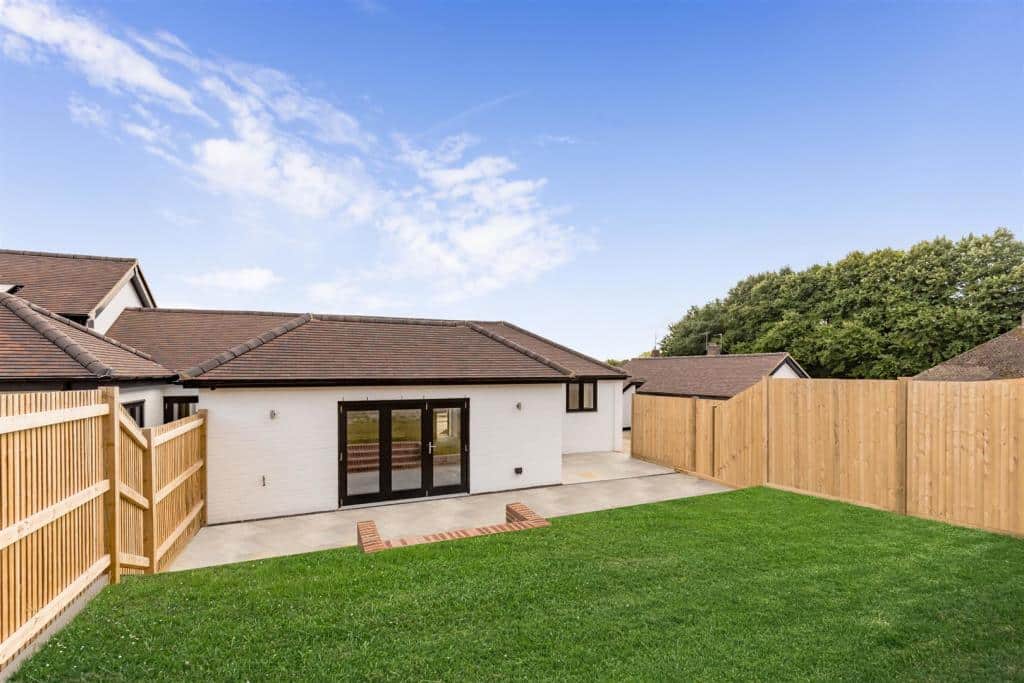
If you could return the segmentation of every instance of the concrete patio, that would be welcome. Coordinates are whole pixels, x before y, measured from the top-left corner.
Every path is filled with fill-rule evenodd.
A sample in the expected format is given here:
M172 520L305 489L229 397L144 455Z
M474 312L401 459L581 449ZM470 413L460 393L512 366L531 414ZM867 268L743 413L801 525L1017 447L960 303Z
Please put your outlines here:
M356 545L356 522L371 519L376 522L382 537L418 535L498 523L504 519L505 504L521 501L541 515L548 518L706 494L729 490L723 486L633 458L623 453L607 452L568 455L563 458L563 485L503 492L393 503L307 515L245 522L203 528L171 566L173 571Z

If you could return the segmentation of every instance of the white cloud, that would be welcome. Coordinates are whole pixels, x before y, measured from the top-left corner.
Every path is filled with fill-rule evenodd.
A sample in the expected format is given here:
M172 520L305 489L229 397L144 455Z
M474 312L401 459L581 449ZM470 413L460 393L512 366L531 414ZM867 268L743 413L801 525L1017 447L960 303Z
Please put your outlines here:
M276 130L273 117L257 97L238 92L219 79L207 78L202 86L229 109L236 138L209 138L194 146L194 170L217 190L240 196L256 197L282 205L303 216L319 219L342 210L351 220L366 221L374 211L378 191L359 159L352 157L313 155L308 146Z
M103 108L96 104L87 101L76 95L72 95L69 99L68 105L69 113L73 121L78 124L86 127L90 126L102 128L107 126L109 122L109 115Z
M284 280L271 270L266 268L253 267L251 268L229 269L215 271L203 274L184 277L185 281L194 286L206 288L213 288L239 292L256 292L264 290Z
M575 145L580 143L579 139L575 137L566 135L555 135L545 134L537 137L536 141L539 146L560 145Z
M357 283L353 277L340 277L336 280L314 283L306 288L307 294L320 310L333 311L342 311L353 314L372 314L395 309L398 298L391 298L366 291L365 283L374 279L371 273L362 273L359 278L363 284Z
M24 38L14 33L7 33L0 37L0 49L6 57L12 60L26 64L43 60L43 55L36 50L30 42Z
M28 0L3 0L0 4L0 25L12 32L62 54L95 85L116 91L122 89L159 98L185 112L201 115L188 90L166 78L158 67L127 44L106 32L87 18L62 11L50 4Z
M271 68L202 56L173 34L161 31L146 36L127 30L131 43L122 41L90 19L49 4L17 0L0 0L0 27L17 33L11 51L23 51L24 45L61 54L94 84L124 95L130 102L115 118L126 139L181 170L205 190L233 198L234 213L256 218L242 223L277 229L295 243L322 245L342 229L352 229L362 248L347 257L352 267L343 277L325 278L307 287L306 295L333 308L348 304L360 310L385 308L409 295L443 301L484 294L533 278L568 261L583 245L578 235L540 196L548 181L541 177L524 177L511 157L490 153L470 154L481 141L469 132L451 136L431 147L415 144L400 134L378 138L328 97L312 95L291 76ZM243 268L186 277L193 286L255 293L281 280L267 268ZM114 115L74 95L68 106L76 123L109 127ZM461 120L520 96L517 92L474 107L444 123ZM156 116L158 103L173 110L197 112L215 131L190 118ZM185 74L179 82L171 81L164 73Z

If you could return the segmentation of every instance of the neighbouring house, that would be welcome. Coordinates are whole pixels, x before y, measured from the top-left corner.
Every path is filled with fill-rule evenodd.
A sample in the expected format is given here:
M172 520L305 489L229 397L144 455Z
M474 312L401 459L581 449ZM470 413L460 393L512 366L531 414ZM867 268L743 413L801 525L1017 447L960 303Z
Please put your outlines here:
M151 391L159 391L177 379L177 373L161 365L143 352L29 302L15 295L0 292L0 392L89 389L105 386L119 386L120 401L140 426L146 422L144 395Z
M128 309L111 331L119 338L149 350L155 358L179 371L183 390L195 392L198 405L208 410L209 521L213 523L330 510L341 506L395 499L468 492L477 493L561 483L561 456L565 453L621 449L622 371L508 323L234 311Z
M0 292L16 294L20 297L72 321L105 333L126 307L152 307L156 304L136 259L28 251L0 250Z
M918 374L913 379L931 381L980 381L1024 378L1024 318L1022 318L1022 325Z
M693 397L707 399L726 400L745 390L767 376L782 378L805 378L810 377L787 352L744 354L722 354L718 344L708 344L708 354L701 356L655 356L628 360L621 367L631 376L623 387L622 418L624 429L631 429L632 398L636 394Z

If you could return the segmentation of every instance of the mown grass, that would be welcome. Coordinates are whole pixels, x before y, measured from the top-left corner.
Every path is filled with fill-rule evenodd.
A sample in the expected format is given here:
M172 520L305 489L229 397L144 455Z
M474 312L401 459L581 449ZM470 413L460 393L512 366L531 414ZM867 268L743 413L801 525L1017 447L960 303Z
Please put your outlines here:
M19 672L17 680L355 680L410 679L450 680L883 679L974 680L1024 679L1024 541L765 489L749 490L556 519L551 528L391 551L369 557L348 549L124 581L108 589Z

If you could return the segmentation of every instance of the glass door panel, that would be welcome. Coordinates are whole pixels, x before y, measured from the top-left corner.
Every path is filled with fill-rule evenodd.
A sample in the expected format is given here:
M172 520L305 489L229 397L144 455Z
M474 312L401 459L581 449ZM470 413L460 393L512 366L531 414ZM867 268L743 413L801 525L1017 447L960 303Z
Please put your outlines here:
M436 407L432 409L431 441L429 449L432 462L432 488L459 486L462 482L462 448L463 438L460 407Z
M423 431L423 410L419 408L391 409L391 449L390 454L391 490L395 492L422 489L423 485L422 439Z
M380 434L381 416L379 410L345 410L346 446L345 460L346 472L346 497L377 494L381 492L381 459L382 455Z

